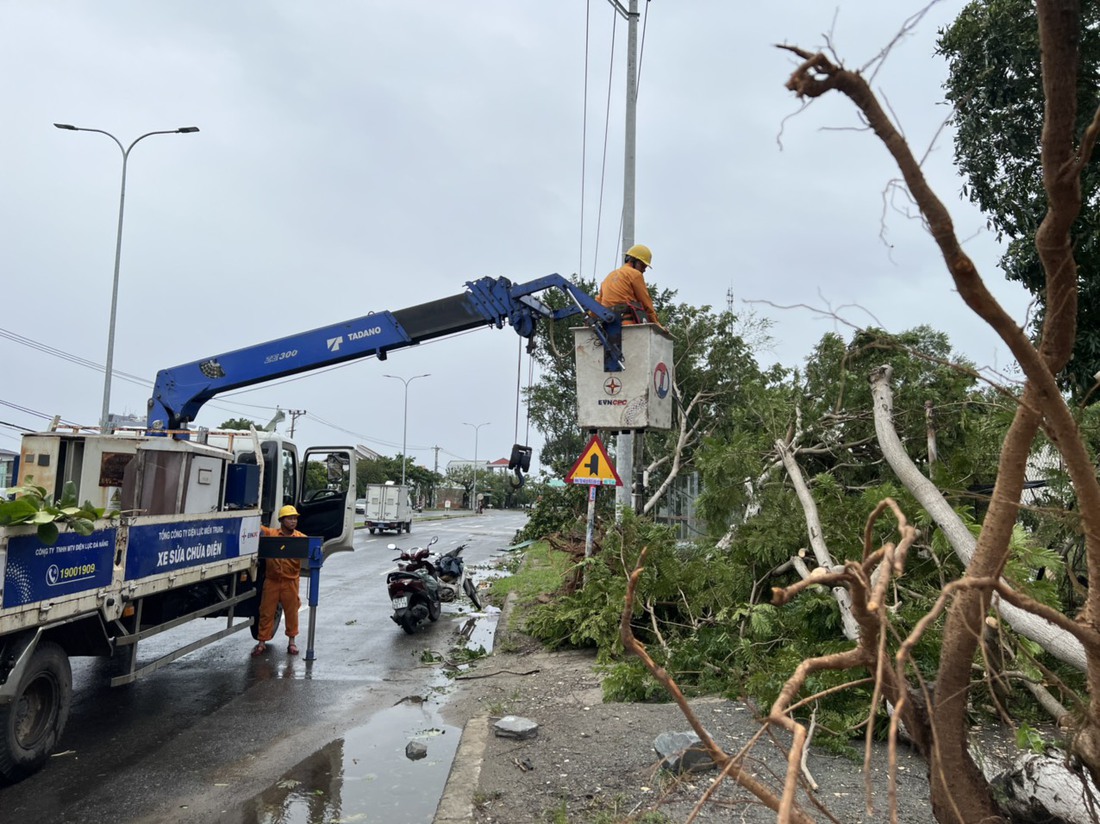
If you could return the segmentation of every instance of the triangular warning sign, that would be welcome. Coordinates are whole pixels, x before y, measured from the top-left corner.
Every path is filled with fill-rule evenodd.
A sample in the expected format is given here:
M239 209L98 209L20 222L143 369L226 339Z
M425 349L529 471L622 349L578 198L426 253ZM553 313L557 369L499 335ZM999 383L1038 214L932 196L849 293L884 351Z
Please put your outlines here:
M598 436L593 435L581 456L567 475L564 481L568 484L622 486L622 482L609 458L603 445Z

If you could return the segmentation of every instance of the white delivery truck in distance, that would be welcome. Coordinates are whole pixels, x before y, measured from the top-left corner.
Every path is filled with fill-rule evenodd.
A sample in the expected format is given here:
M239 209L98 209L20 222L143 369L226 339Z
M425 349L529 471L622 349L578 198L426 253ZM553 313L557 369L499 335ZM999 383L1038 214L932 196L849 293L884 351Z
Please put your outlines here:
M365 525L372 534L387 530L411 532L413 508L410 499L408 486L388 482L384 484L368 484L365 493L365 511L364 515Z

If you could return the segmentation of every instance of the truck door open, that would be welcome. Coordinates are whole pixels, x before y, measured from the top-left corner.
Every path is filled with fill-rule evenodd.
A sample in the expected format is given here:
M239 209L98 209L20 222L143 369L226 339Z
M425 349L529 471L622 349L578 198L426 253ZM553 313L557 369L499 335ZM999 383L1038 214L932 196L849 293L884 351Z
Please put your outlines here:
M353 543L355 514L354 505L356 478L354 449L349 447L314 447L306 450L302 463L301 484L297 506L299 513L298 530L310 536L321 536L324 540L322 551L324 558L336 552L353 550Z

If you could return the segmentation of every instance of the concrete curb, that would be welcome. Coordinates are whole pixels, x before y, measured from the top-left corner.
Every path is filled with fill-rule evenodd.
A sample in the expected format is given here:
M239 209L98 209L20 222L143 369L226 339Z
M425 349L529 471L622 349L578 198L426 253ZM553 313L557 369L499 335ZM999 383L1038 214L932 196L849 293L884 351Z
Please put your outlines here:
M470 822L473 818L474 795L478 787L483 756L488 739L490 726L489 716L479 716L469 720L464 727L445 787L433 820L433 824L454 824L458 822Z
M490 716L484 715L472 718L465 724L440 801L431 824L452 824L472 821L474 814L474 798L479 786L480 774L485 750L490 734ZM505 600L494 633L494 655L496 648L496 638L502 626L506 628L517 596L512 591Z

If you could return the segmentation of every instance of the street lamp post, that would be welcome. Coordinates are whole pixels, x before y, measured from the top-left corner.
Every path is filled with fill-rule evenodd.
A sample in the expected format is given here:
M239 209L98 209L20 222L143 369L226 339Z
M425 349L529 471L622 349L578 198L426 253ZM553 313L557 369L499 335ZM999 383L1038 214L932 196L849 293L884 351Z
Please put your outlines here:
M137 143L147 137L160 134L186 134L198 132L198 127L191 126L168 130L151 131L141 135L124 148L121 142L112 134L104 130L80 127L68 124L54 123L55 127L63 130L91 132L105 135L115 142L122 154L122 170L112 292L105 371L105 376L100 425L100 431L105 434L108 430L109 410L113 364L113 356L119 277L126 185L127 162L130 152Z
M476 425L464 422L464 425L471 426L475 431L475 445L473 467L473 487L471 505L471 509L476 512L477 506L477 464L478 436L479 430L482 426L489 425L489 422L482 423Z
M383 375L383 377L392 378L402 381L404 385L404 405L403 428L402 457L402 466L401 485L404 486L406 478L406 454L407 430L408 384L418 378L430 377L430 373L418 375L406 379L399 376L389 375Z

